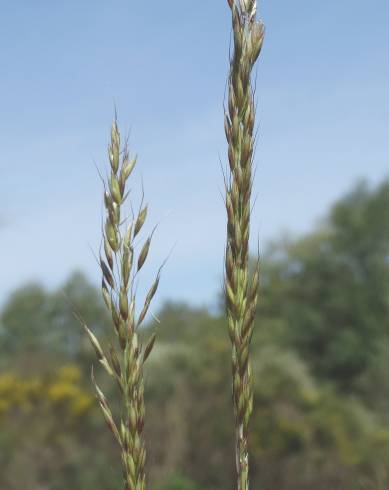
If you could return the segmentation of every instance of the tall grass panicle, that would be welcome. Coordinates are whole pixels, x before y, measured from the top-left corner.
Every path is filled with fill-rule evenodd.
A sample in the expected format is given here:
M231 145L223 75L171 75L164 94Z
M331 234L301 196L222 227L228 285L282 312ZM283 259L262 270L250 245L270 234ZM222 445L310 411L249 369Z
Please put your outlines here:
M104 199L106 218L103 234L104 256L100 256L100 264L102 272L102 292L105 303L112 317L112 323L115 334L117 348L110 344L107 355L103 350L97 338L84 323L84 328L95 350L99 361L109 375L117 382L121 397L121 420L116 423L106 398L96 383L92 370L92 378L100 406L107 424L120 446L125 490L145 490L146 486L145 470L146 452L143 432L145 417L143 366L153 348L155 337L155 332L149 339L145 346L140 345L137 332L145 317L151 302L157 290L160 277L160 269L147 295L138 316L136 313L135 280L147 258L153 233L145 240L138 253L135 252L134 239L139 240L139 235L147 216L147 205L143 205L143 198L136 216L133 212L131 221L122 216L123 206L128 195L126 185L136 163L136 158L130 160L127 143L122 150L116 117L111 132L111 140L108 150L110 169L110 175L105 183Z
M233 398L236 438L236 466L239 490L249 490L249 481L248 428L253 406L252 384L249 351L253 330L257 301L259 270L258 259L253 275L249 276L249 247L253 157L255 140L254 134L255 118L254 90L252 86L252 70L261 51L264 37L264 24L257 19L257 0L227 0L232 13L233 49L230 61L230 70L228 82L228 108L225 112L225 131L228 144L228 154L230 173L226 186L227 236L225 263L225 284L226 304L229 333L232 344L232 356Z

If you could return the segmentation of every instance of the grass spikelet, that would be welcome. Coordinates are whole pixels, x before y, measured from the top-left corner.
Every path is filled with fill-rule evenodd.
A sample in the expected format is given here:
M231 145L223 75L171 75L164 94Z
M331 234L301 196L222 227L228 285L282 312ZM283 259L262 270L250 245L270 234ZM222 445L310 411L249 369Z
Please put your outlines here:
M126 144L121 150L121 140L116 118L111 128L111 140L108 150L110 174L105 185L104 200L106 219L103 233L104 257L100 257L100 264L102 275L102 293L106 307L111 313L113 330L116 335L118 347L109 346L109 357L106 356L97 338L86 325L82 323L87 334L96 352L98 360L110 376L115 378L120 391L122 410L120 424L116 424L107 400L96 382L92 371L92 380L101 409L108 426L119 443L122 454L124 490L146 490L145 466L146 452L143 432L145 412L144 393L143 365L153 349L155 338L154 332L144 348L139 344L137 330L145 315L159 284L160 270L147 295L138 323L135 319L135 301L134 284L135 278L147 258L151 238L147 239L136 260L137 267L133 267L135 250L134 239L144 225L147 215L147 206L142 207L134 221L130 223L121 222L122 208L128 194L126 184L138 159L130 160Z
M225 112L225 131L228 144L228 155L230 175L226 185L227 237L225 265L225 294L229 334L232 345L232 369L233 401L235 418L237 490L249 490L249 481L248 428L252 407L252 386L249 350L254 324L258 285L258 262L252 278L249 277L249 248L252 175L254 144L255 109L252 82L252 70L261 50L264 36L264 25L256 19L257 5L256 0L226 0L232 12L233 51L230 61L230 70L228 82L228 107Z

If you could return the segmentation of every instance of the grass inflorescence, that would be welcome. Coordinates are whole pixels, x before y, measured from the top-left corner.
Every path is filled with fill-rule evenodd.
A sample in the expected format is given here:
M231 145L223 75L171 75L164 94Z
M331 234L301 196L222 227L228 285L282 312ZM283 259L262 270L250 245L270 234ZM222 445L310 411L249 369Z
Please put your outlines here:
M230 61L230 70L228 82L228 108L225 112L225 131L228 144L228 155L230 174L226 187L227 237L225 264L225 288L228 325L232 348L233 406L234 405L236 441L236 465L239 490L249 490L248 426L253 406L252 384L249 351L253 330L257 302L259 269L259 260L251 277L249 273L249 244L254 143L255 109L252 81L252 71L262 47L264 35L264 24L257 19L257 0L227 0L232 13L233 51Z
M99 259L102 275L102 296L112 318L112 325L117 338L116 347L110 344L107 356L97 338L84 323L84 328L96 352L97 358L108 374L117 381L121 397L121 419L119 423L115 422L111 409L105 396L97 384L92 371L92 377L99 403L105 419L120 447L121 451L124 485L124 490L145 490L146 486L145 465L146 451L143 432L145 417L143 366L153 348L155 340L155 333L151 335L145 346L140 345L138 338L138 330L145 318L152 300L158 288L160 277L160 270L146 297L138 316L136 312L135 281L147 258L153 233L149 235L136 254L134 240L138 238L147 217L147 205L143 205L143 198L137 214L130 221L122 216L123 205L128 197L127 182L136 164L136 158L130 159L127 144L122 148L116 117L111 128L111 139L108 151L110 167L110 175L104 183L104 201L106 217L103 233L104 254Z

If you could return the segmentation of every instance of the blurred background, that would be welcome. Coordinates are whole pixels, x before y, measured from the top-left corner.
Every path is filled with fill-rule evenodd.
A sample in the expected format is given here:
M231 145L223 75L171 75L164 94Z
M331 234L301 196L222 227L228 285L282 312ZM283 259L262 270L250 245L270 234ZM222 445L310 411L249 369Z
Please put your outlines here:
M140 155L133 182L133 204L138 205L142 183L150 209L149 227L160 222L139 289L139 297L149 286L161 261L174 249L164 271L152 313L159 318L158 339L146 371L147 434L150 489L159 490L232 490L234 486L233 423L230 382L230 351L221 290L226 217L221 196L226 161L223 128L223 104L228 65L230 18L225 0L206 2L135 2L130 0L49 2L24 0L3 5L1 19L0 214L1 271L0 278L0 489L8 490L121 489L119 453L95 403L89 373L95 357L72 312L77 309L98 336L108 341L111 327L100 297L98 268L93 255L99 252L102 214L102 185L97 171L104 173L110 125L116 105L123 134L129 134L131 151ZM370 3L330 0L322 4L298 0L292 3L261 1L260 12L267 26L267 37L257 72L258 134L252 238L253 252L259 238L262 261L260 296L252 351L255 380L255 407L251 428L252 489L277 490L380 490L389 488L389 150L388 45L389 5L383 0ZM115 407L118 394L101 372L98 379ZM151 315L143 337L156 324Z

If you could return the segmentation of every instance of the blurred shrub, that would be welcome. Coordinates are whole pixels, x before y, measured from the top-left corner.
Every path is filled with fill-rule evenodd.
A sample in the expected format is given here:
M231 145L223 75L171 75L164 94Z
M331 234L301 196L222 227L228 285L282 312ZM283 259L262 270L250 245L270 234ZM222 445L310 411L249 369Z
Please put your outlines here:
M5 424L5 416L14 417L16 413L30 413L35 410L41 410L51 412L55 410L61 412L64 416L66 420L73 420L77 422L79 417L87 415L94 405L94 399L90 394L85 392L80 384L81 380L81 373L79 367L75 365L69 365L59 369L48 379L41 378L36 376L30 378L24 379L19 375L14 373L4 373L0 374L0 414Z

